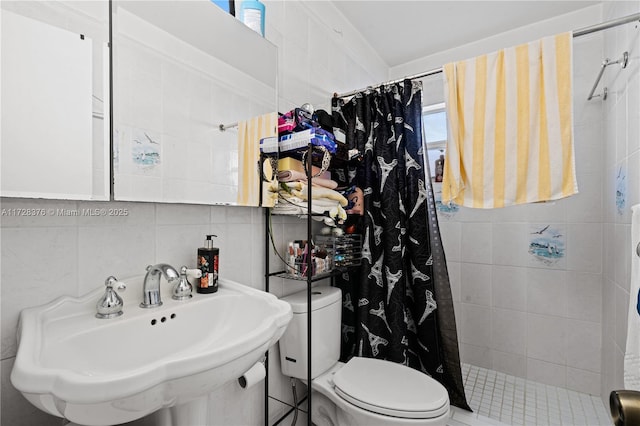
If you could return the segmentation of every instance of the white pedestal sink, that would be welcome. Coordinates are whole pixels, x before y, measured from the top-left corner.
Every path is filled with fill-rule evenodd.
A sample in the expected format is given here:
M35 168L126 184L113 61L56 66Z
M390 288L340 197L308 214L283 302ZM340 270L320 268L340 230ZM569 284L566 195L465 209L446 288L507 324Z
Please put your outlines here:
M143 276L124 281L128 288L122 295L124 302L124 315L110 319L95 318L95 303L105 290L101 288L80 298L62 297L42 306L22 310L18 331L18 350L11 378L13 385L33 404L44 411L82 425L113 425L138 419L164 407L176 407L171 410L179 415L199 416L193 409L204 396L226 383L235 380L262 358L265 351L281 337L292 316L290 305L269 294L232 281L220 280L219 292L211 294L195 294L190 300L176 301L171 299L171 286L163 279L161 286L163 306L149 309L140 308ZM185 414L179 409L184 406Z

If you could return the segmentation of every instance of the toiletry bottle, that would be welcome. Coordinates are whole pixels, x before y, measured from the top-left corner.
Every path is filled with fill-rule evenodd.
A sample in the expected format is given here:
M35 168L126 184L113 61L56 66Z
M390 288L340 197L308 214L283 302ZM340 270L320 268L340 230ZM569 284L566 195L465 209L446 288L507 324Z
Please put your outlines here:
M265 33L265 5L258 0L243 0L240 6L239 18L244 24L264 37Z
M443 180L444 167L445 157L442 153L439 158L435 162L435 181L438 182L442 182Z
M205 246L198 249L197 254L197 264L202 273L199 284L196 289L198 293L215 293L218 289L219 248L213 247L212 237L218 237L215 235L206 235Z

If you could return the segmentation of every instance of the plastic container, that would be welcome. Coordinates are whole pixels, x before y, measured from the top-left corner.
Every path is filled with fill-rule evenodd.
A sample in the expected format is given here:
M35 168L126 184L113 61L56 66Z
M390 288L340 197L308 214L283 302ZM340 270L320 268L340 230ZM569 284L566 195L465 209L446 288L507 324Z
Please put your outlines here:
M325 247L332 257L331 266L337 269L361 265L362 255L362 238L360 234L347 234L339 236L316 236L315 240L318 246Z
M241 2L238 18L247 26L264 37L265 33L265 6L258 0L246 0Z
M309 274L312 278L318 275L327 274L331 272L333 268L333 247L322 244L316 244L312 246L309 254L309 246L306 240L297 240L288 243L287 275L293 278L300 279L305 279ZM310 254L311 258L311 273L308 272L309 265L307 261Z

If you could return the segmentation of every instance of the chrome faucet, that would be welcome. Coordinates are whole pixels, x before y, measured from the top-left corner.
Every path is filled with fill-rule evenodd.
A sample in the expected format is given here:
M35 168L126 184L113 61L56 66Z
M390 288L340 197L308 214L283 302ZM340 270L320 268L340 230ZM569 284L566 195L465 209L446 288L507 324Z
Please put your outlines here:
M143 301L139 306L143 308L150 308L162 306L160 291L160 278L162 274L169 284L174 284L179 278L179 274L171 265L165 264L158 264L156 265L150 265L146 267L147 273L144 278L143 287Z

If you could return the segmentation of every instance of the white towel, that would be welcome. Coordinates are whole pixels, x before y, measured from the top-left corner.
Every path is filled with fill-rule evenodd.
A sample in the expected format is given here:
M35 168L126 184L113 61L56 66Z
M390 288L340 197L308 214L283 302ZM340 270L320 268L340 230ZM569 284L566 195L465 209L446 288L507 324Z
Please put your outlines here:
M640 203L632 207L632 223L631 230L632 234L631 255L632 256L631 265L630 299L628 321L628 329L626 347L624 362L624 381L625 389L640 391L640 253L638 253L638 246L640 243Z

